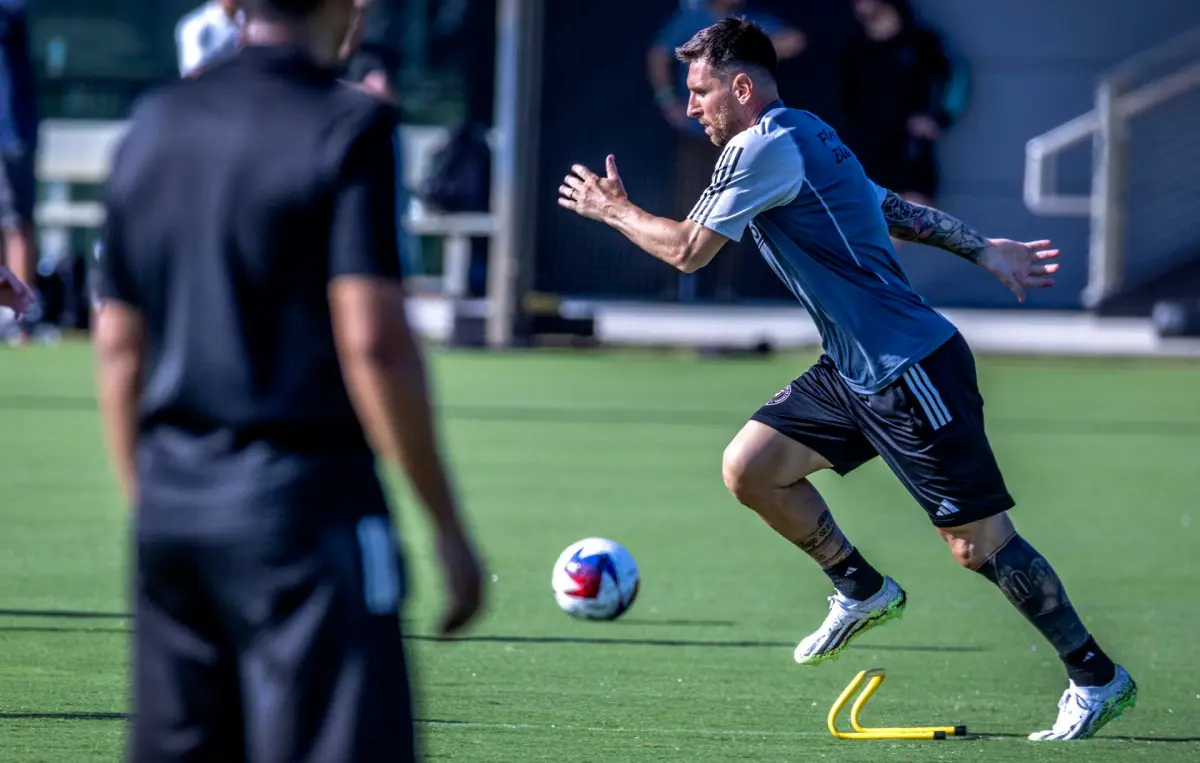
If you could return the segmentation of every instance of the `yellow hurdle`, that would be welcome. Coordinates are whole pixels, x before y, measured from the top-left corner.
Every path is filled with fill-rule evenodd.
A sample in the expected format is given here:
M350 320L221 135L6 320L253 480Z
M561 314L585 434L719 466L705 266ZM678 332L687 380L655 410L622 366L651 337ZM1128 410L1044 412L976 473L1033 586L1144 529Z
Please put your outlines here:
M902 727L886 728L871 728L863 726L860 722L860 714L886 678L886 670L881 668L860 671L845 689L834 703L828 715L827 722L830 732L838 739L942 740L950 736L965 736L967 726ZM866 682L866 686L851 707L850 720L854 731L846 732L837 730L837 720L842 710L859 688Z

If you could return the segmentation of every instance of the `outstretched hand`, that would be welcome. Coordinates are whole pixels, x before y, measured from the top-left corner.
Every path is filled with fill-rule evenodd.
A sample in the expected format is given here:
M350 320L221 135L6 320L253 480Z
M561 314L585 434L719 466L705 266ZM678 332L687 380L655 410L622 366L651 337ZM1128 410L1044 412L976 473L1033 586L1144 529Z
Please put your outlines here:
M617 169L614 155L609 155L606 159L606 176L600 177L583 165L577 164L572 166L572 173L567 175L559 189L559 205L589 219L602 220L606 212L612 205L624 202L628 197Z
M1059 249L1051 249L1051 240L1042 240L1023 243L1006 239L989 239L990 246L979 257L978 264L996 276L1017 298L1019 302L1024 302L1026 289L1048 288L1054 285L1054 280L1051 276L1059 269L1059 263L1054 261L1061 255Z
M7 267L0 266L0 306L11 308L19 316L23 315L28 312L35 302L35 296L32 290L12 273Z

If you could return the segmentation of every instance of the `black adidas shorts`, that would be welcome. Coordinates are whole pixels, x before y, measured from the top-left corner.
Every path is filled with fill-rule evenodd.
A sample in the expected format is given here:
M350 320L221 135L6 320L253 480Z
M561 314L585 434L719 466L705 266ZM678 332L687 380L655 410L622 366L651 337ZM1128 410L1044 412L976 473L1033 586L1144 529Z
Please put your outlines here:
M906 372L901 379L872 396L855 393L845 383L829 357L823 355L816 364L760 408L752 418L813 449L831 463L842 476L879 455L926 510L935 526L956 527L1001 513L1014 506L985 433L982 398L978 390L974 360L966 341L958 333Z
M135 591L134 717L126 758L131 763L338 763L405 762L417 760L416 733L398 607L403 594L398 557L388 516L380 514L291 534L223 539L219 542L164 538L138 540Z

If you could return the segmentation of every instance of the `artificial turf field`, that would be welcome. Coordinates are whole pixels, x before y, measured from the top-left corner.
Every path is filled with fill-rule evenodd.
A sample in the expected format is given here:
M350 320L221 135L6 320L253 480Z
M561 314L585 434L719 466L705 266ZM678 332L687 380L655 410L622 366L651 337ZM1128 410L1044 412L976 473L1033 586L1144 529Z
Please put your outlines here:
M406 615L417 665L424 744L429 760L468 761L1001 761L1200 761L1200 475L1200 363L979 359L993 443L1017 501L1015 522L1057 568L1090 628L1141 685L1139 706L1088 743L1027 743L1024 735L1052 724L1066 679L1056 657L988 582L956 566L921 511L877 461L844 479L825 474L815 478L844 528L869 559L908 588L906 618L867 634L837 661L812 669L792 662L793 644L823 619L831 586L814 566L725 493L719 473L722 448L751 412L812 360L811 354L750 361L642 354L435 354L433 364L445 439L492 577L488 616L459 644L430 640L441 593L425 552L424 522L398 489L403 536L411 552L415 591ZM78 762L119 759L127 709L126 651L130 624L123 592L124 514L102 453L87 347L70 344L5 352L0 368L0 761ZM550 566L563 546L588 534L614 537L632 550L643 572L640 597L624 619L614 623L573 622L556 609L549 591ZM837 742L824 730L826 709L856 671L886 666L890 677L864 717L881 725L966 723L979 736L942 742Z

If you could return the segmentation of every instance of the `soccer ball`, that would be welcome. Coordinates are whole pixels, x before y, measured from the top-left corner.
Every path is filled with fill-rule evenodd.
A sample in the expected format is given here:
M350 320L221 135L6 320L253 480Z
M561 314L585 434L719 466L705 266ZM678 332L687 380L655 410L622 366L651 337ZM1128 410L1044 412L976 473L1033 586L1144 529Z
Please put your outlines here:
M552 572L552 587L557 605L570 616L582 619L599 620L613 620L619 617L633 604L639 590L639 573L632 555L617 542L605 538L589 537L572 544L559 555Z

